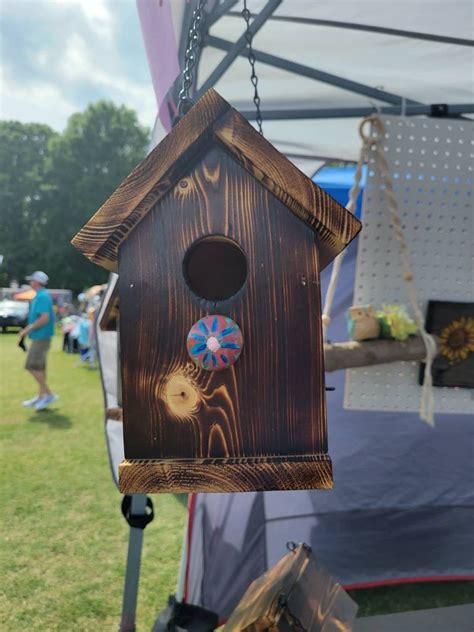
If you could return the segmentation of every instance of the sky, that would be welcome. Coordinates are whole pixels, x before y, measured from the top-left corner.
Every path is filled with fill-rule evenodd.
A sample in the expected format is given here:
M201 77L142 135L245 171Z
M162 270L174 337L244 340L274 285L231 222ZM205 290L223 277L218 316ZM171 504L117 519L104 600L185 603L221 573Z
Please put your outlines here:
M0 0L0 61L2 70L0 96L0 119L47 123L55 130L62 131L72 113L82 110L91 102L104 99L127 105L137 111L140 122L147 127L152 127L156 111L156 103L146 57L135 0Z

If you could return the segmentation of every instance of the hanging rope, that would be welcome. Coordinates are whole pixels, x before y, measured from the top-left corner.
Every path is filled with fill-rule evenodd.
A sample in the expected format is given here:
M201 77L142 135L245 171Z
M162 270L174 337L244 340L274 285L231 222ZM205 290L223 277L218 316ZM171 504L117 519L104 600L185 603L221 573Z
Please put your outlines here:
M335 292L340 271L346 250L343 250L334 260L329 283L326 294L322 317L323 335L324 342L327 342L327 333L331 320L330 316L332 308ZM367 160L370 142L365 140L361 135L363 142L354 178L354 183L349 194L349 200L345 208L353 215L356 208L357 199L360 192L360 185L362 174L362 169L363 165Z
M354 184L350 192L349 202L346 207L349 212L354 213L358 194L360 190L360 182L363 163L367 161L369 151L376 154L376 164L395 236L399 245L404 280L408 296L420 334L424 343L426 352L424 378L421 394L419 415L421 419L432 425L434 421L434 401L432 383L432 363L437 353L436 340L425 330L424 319L418 303L411 262L411 258L403 230L397 202L393 189L389 166L381 148L381 141L385 133L383 122L377 115L373 115L363 120L359 128L359 133L362 140L362 147L356 171ZM327 292L323 313L323 335L325 341L330 321L330 314L336 286L344 254L344 250L335 260ZM365 130L369 126L371 131L367 134Z

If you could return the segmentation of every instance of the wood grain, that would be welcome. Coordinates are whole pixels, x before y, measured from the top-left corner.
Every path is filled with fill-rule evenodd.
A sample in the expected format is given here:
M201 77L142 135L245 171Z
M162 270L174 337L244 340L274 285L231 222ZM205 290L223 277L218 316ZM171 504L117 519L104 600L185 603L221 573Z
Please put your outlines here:
M225 625L224 632L255 632L301 630L312 632L330 631L349 632L353 629L353 625L357 612L357 606L342 588L314 558L308 546L300 544L264 574L253 581Z
M210 89L164 139L148 155L131 173L73 239L72 244L92 261L111 271L117 271L118 246L127 238L131 231L159 199L163 197L187 169L189 164L201 150L208 139L212 128L212 123L231 107L216 91Z
M131 459L202 459L312 455L327 455L327 441L318 252L313 231L220 148L214 146L149 213L121 246L119 280L125 457ZM206 302L191 292L183 276L183 261L188 248L198 239L210 234L224 235L237 242L247 256L248 276L243 288L227 301ZM191 362L186 349L187 333L196 321L212 312L231 317L241 328L244 338L243 354L232 368L218 372L208 372L198 368ZM307 485L312 489L318 478L317 472Z
M224 628L224 632L239 632L244 630L248 632L264 632L268 630L280 630L279 624L286 624L280 604L280 599L286 599L308 566L308 550L301 545L293 552L286 555L262 575L252 582L237 606L230 616Z
M270 143L253 129L242 115L232 108L214 124L214 132L217 138L245 169L292 211L315 231L318 237L320 264L322 269L327 265L351 242L361 229L361 223L357 219L288 160Z
M314 230L320 242L320 260L323 268L357 235L361 227L360 222L315 184L267 141L235 110L213 88L204 94L190 111L149 155L133 171L73 239L72 243L89 259L111 271L117 271L118 251L120 244L126 240L134 228L153 207L176 184L177 180L188 173L189 167L208 147L210 141L224 145L227 151L294 213Z
M295 457L290 455L271 458L224 459L142 460L124 460L119 467L120 492L125 493L148 493L163 492L182 493L205 492L235 492L312 489L332 489L332 468L330 458L323 455L319 456Z

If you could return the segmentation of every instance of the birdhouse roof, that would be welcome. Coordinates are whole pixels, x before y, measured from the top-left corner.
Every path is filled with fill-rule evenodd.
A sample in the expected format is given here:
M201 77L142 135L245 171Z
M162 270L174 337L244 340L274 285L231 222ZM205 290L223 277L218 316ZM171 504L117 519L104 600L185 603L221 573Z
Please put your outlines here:
M183 176L188 175L189 165L213 143L224 148L244 168L317 234L321 266L325 266L341 252L360 231L360 222L302 172L258 133L238 112L215 91L212 89L206 92L170 132L129 175L72 240L73 245L92 261L111 271L117 271L118 251L120 245L140 221L151 209Z

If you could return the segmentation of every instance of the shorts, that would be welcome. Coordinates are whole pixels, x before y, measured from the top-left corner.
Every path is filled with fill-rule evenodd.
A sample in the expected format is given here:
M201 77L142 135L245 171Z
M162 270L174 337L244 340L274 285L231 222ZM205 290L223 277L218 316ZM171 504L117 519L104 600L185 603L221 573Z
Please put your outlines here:
M24 369L42 371L46 369L46 361L51 342L50 338L42 339L32 340L29 349Z

